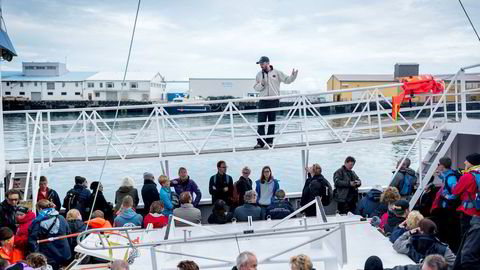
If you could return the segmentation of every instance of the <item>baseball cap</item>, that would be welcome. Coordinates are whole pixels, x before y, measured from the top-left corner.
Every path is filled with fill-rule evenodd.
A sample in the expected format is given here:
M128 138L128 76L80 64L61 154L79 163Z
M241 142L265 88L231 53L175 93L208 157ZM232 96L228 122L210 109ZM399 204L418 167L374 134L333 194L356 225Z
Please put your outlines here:
M260 57L259 61L256 62L256 64L265 63L269 63L270 61L268 57L264 56Z
M396 214L397 215L402 215L406 212L405 211L409 209L409 205L408 201L404 200L397 200L394 204L392 208L392 212Z

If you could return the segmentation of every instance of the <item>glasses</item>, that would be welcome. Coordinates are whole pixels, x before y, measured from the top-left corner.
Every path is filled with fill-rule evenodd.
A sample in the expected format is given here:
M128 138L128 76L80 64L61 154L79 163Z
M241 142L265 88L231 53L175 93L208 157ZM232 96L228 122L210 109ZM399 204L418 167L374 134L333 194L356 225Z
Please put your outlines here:
M218 168L226 169L228 167L226 166L222 166Z
M12 199L10 198L6 198L10 201L19 201L19 199L17 198Z
M242 174L249 174L251 173L247 171L243 171L245 172L242 172Z

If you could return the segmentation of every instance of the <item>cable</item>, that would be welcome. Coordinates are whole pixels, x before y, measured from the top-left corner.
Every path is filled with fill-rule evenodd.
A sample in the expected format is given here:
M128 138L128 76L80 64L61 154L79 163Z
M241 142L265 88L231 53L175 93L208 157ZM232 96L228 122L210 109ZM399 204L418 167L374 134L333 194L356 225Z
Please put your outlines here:
M104 172L110 148L112 141L113 135L117 121L117 119L121 103L121 98L119 98L115 113L112 129L111 129L107 144L107 148L105 156L103 162L100 175L99 180L98 179L99 184L96 190L95 196L93 202L85 230L87 230L91 219L98 194L100 187L101 182ZM125 84L126 77L130 59L136 27L139 11L141 0L138 0L138 3L135 18L131 39L129 49L127 60L125 68L120 92L123 93L123 89Z
M479 41L480 41L480 37L474 26L474 25L471 20L468 14L461 1L462 0L459 0L459 2L462 8L465 13L465 14L469 21Z

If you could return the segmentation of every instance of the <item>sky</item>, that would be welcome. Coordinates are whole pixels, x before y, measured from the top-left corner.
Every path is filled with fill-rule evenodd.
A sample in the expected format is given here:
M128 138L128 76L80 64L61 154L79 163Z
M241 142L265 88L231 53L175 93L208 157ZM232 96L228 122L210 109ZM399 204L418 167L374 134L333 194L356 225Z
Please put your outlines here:
M282 88L306 91L325 90L327 81L332 74L393 74L394 63L409 62L420 63L420 74L455 73L462 66L480 63L480 44L458 2L453 0L339 0L335 1L247 0L238 1L222 0L201 1L187 0L166 1L160 0L142 0L132 50L129 71L158 71L168 80L187 80L191 77L226 78L253 78L260 68L255 63L261 55L269 56L273 67L289 74L293 68L300 70L296 82ZM9 35L19 56L3 66L4 70L20 70L22 61L66 61L69 71L123 71L125 68L138 0L3 0L3 15ZM480 0L462 0L474 24L480 31Z

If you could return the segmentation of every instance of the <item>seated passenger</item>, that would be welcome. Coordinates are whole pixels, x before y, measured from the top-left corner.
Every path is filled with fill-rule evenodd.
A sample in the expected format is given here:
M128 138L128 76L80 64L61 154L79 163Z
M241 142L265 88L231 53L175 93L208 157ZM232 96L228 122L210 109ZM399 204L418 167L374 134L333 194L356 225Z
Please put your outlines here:
M106 221L104 213L100 210L97 210L92 213L92 219L88 221L85 221L85 224L87 224L89 229L106 228L112 228L112 227L111 223L107 220Z
M24 259L24 252L20 249L15 248L14 245L14 235L11 229L7 227L4 227L0 228L0 257L5 260L6 260L11 264L15 264L15 263Z
M384 229L385 233L392 233L393 229L405 220L409 213L409 205L408 201L404 200L397 200L393 205L391 209L392 210L389 210L387 223L385 224Z
M35 218L35 213L34 213L26 207L21 206L17 208L16 215L16 219L19 226L15 235L14 242L15 247L23 251L23 252L27 252L26 251L28 240L28 229L31 225L33 221Z
M260 207L256 205L257 197L257 193L253 190L251 190L246 192L244 198L245 204L242 206L236 208L233 216L237 221L244 222L248 221L248 216L252 216L252 220L263 220L264 218L262 211Z
M311 260L309 256L303 254L299 254L301 255L291 257L290 261L291 269L292 270L312 270L313 268L312 260Z
M67 212L66 218L70 231L70 233L74 234L75 233L80 233L86 230L86 226L83 221L80 212L76 209L72 209ZM77 239L76 237L72 237L68 239L70 244L71 252L73 255L74 253L74 249L77 245Z
M118 215L115 219L114 222L114 227L127 227L142 226L143 218L141 215L136 213L133 209L133 201L132 196L128 195L124 197L121 208Z
M413 229L417 228L420 221L424 218L422 214L418 211L414 210L408 214L407 219L403 222L393 229L392 233L389 238L392 243L394 243L401 235L407 231L413 230Z
M145 216L144 221L144 228L145 228L151 223L153 224L153 228L161 228L167 225L168 223L168 216L163 215L164 208L164 204L163 201L153 201L150 206L149 213Z
M228 211L228 207L224 201L220 199L215 202L215 203L212 209L212 212L208 218L208 223L211 224L223 224L230 223L233 216L233 214L229 212Z
M436 238L437 228L434 222L427 218L425 218L419 222L419 227L410 231L406 232L395 241L393 248L399 253L405 254L416 263L418 263L424 260L426 256L433 254L439 254L443 256L449 265L449 269L452 269L455 260L455 256L448 246L448 245L441 242Z
M389 210L393 207L394 203L398 200L400 200L401 196L399 195L398 190L394 187L387 187L383 193L382 194L380 198L381 205L373 215L373 216L377 216L381 218L381 221L379 227L384 231L384 227L387 222L389 214L388 215Z
M50 270L53 268L47 263L47 259L43 254L39 253L31 253L26 257L26 261L29 266L37 270Z
M271 219L283 219L295 211L289 201L285 199L285 194L284 190L280 189L275 193L276 200L275 198L274 202L267 208L266 213L266 217L270 216Z
M372 187L372 188L366 195L366 196L361 199L358 205L356 210L358 215L360 215L363 217L369 217L378 216L379 212L383 212L378 208L382 208L386 210L386 208L380 201L381 196L383 189L380 185L376 185Z
M184 192L180 194L180 199L181 207L179 208L174 209L173 214L175 216L191 222L193 223L200 224L202 219L201 212L201 211L193 206L192 201L192 197L190 193L191 192ZM182 222L180 222L176 220L175 225L180 227L183 226L190 226Z

